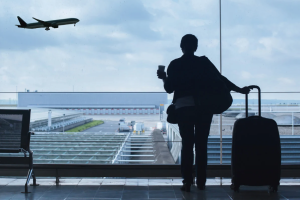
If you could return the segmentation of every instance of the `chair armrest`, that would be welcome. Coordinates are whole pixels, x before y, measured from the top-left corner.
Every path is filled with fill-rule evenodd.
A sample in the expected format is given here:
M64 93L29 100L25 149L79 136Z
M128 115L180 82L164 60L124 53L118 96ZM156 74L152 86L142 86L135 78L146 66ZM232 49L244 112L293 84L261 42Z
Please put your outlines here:
M18 153L23 152L23 149L18 149L6 148L2 148L1 150L0 148L0 153Z
M30 143L31 135L34 135L34 132L29 131L28 134L28 138L27 136L28 140L28 143L27 141L28 146L28 150L30 153Z

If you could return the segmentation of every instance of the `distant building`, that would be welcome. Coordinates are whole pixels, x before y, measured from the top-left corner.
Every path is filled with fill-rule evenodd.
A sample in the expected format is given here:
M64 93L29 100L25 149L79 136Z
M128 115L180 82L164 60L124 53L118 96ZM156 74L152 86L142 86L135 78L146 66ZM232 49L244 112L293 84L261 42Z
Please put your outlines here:
M59 109L79 111L84 114L93 115L103 115L132 114L158 114L162 111L163 107L162 105L167 104L167 93L161 92L118 92L88 93L79 93L75 92L65 93L36 92L33 93L29 92L24 92L22 93L18 93L18 107L27 107L50 108L55 108Z

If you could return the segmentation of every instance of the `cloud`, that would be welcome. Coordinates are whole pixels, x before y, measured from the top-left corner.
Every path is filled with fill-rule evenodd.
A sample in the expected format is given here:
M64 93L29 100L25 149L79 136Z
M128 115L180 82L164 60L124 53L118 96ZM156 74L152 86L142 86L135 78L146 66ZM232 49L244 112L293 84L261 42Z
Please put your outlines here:
M65 43L83 42L88 45L91 42L95 42L95 38L104 40L108 37L125 35L134 37L143 38L148 40L152 38L157 38L158 36L150 27L149 23L152 21L152 15L149 14L140 1L116 1L108 2L88 1L84 4L79 1L42 1L31 1L26 2L18 1L3 3L0 11L5 14L0 20L1 25L6 28L0 32L1 49L13 49L26 50L34 48L40 48L48 46L58 46ZM28 23L37 22L31 18L34 17L44 20L49 20L73 17L81 19L76 28L68 26L67 28L63 26L58 29L52 29L52 31L42 31L42 29L30 30L26 30L19 29L13 24L19 24L16 16L20 16ZM11 12L3 9L9 8ZM21 8L26 6L26 10Z
M251 73L247 71L242 71L241 74L241 79L247 80L251 80L253 81L259 79L265 79L266 77L266 75L261 73L255 74Z
M242 71L241 76L243 79L250 79L252 77L250 73L245 71Z
M244 52L248 49L249 45L249 42L247 38L240 38L236 39L236 42L234 43L237 48L238 48L240 52Z
M22 92L26 87L32 90L55 91L72 91L73 85L76 91L163 91L162 82L156 78L156 70L158 65L162 64L167 66L172 60L182 55L179 45L182 36L188 33L195 34L199 39L198 49L195 55L206 55L219 69L219 9L218 1L204 0L168 0L156 1L118 0L108 1L88 0L84 2L79 0L56 0L46 1L31 0L25 1L0 1L0 76L1 80L0 91L15 91L16 85ZM298 86L287 80L298 80L300 56L300 32L296 27L300 26L298 9L300 2L291 0L285 1L258 1L227 0L222 2L222 44L223 72L231 81L240 86L251 84L256 84L262 87L265 91L286 90L285 85L290 90L298 90ZM18 24L16 16L20 16L28 23L35 22L31 17L46 20L74 17L81 20L75 27L71 25L61 27L47 31L43 29L28 30L18 28L13 25Z
M189 20L189 25L196 27L199 27L207 25L211 22L207 20L201 20L197 19L199 20L193 19L191 20Z
M276 55L281 54L288 54L286 47L286 44L282 39L273 37L265 37L259 39L257 49L256 49L252 52L253 54L254 55L260 58L267 60L272 60L277 59Z
M283 77L281 77L277 79L281 84L290 85L291 85L295 83L294 80L293 80L289 78Z
M117 68L112 66L109 66L104 68L107 70L112 71L117 71L118 69Z

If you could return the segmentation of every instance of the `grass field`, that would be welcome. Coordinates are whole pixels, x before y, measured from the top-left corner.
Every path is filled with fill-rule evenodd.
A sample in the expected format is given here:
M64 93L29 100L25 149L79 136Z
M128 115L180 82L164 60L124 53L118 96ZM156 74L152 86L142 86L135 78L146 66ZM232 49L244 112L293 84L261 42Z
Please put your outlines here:
M69 130L65 132L80 132L92 127L105 123L103 121L99 120L95 120L93 121L88 123L77 127Z
M230 108L226 111L236 111L245 110L245 108ZM248 108L248 110L251 110L251 108Z

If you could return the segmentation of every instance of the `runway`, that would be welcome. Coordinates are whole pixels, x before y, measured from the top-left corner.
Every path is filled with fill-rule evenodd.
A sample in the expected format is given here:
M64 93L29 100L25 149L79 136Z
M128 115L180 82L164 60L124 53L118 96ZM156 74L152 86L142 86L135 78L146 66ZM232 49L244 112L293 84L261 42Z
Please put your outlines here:
M118 121L104 121L104 123L100 125L93 127L82 132L105 132L103 133L108 132L118 132Z

